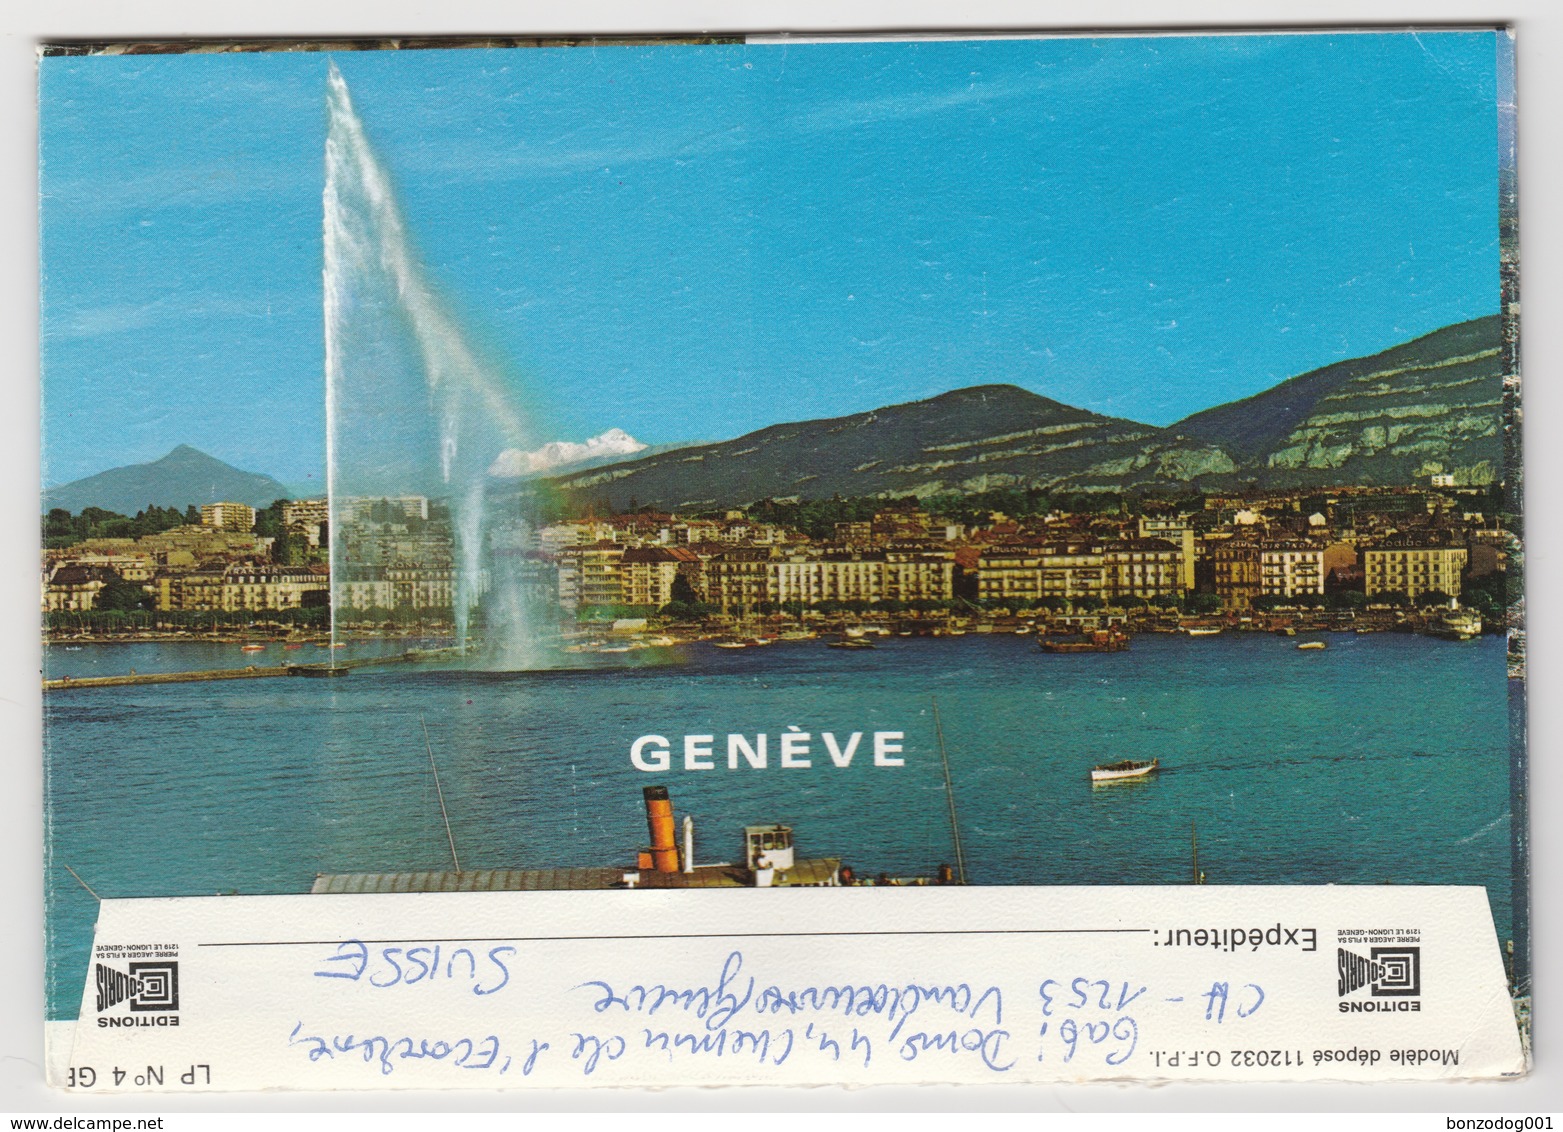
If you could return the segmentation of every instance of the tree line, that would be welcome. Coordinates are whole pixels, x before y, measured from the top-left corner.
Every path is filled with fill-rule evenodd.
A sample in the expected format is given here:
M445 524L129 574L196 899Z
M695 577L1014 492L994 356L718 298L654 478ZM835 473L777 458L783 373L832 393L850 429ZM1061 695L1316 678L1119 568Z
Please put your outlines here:
M150 505L133 516L128 516L96 507L86 507L77 516L62 508L51 508L43 518L42 529L44 547L50 549L64 548L91 539L124 538L133 539L162 532L183 525L201 523L200 509L192 504L184 510Z
M130 516L95 507L87 507L75 515L63 508L51 508L42 518L43 545L47 549L63 549L86 541L100 539L137 539L187 525L200 525L200 508L193 504L181 511L177 508L152 505ZM259 538L272 538L271 559L274 564L297 566L324 559L327 533L323 528L320 548L311 547L307 541L290 533L284 524L283 511L288 499L276 499L268 507L256 509L253 533Z

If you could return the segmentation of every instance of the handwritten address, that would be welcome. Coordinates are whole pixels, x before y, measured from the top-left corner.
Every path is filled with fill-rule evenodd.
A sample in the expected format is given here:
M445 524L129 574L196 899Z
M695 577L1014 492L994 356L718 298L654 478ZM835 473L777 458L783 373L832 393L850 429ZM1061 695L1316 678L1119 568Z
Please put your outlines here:
M318 1025L298 1018L285 1043L312 1064L343 1062L368 1066L383 1077L415 1064L445 1067L455 1072L530 1076L545 1059L564 1061L584 1078L613 1073L618 1068L679 1061L736 1061L759 1071L806 1059L822 1060L869 1077L882 1062L965 1062L986 1075L1008 1074L1022 1059L1127 1071L1141 1052L1141 1019L1146 1008L1183 1012L1188 1023L1212 1027L1240 1026L1263 1008L1266 994L1258 984L1224 980L1173 994L1133 979L1044 974L1018 996L980 978L792 982L771 976L734 948L712 965L709 977L691 982L603 975L556 989L541 984L514 944L473 948L457 942L375 947L346 939L312 962L314 978L351 985L364 1010L347 1024ZM509 1004L492 1009L491 1033L390 1033L372 1024L375 1003L386 995L425 994L421 987ZM567 1019L535 1017L529 1009L541 992L564 999Z

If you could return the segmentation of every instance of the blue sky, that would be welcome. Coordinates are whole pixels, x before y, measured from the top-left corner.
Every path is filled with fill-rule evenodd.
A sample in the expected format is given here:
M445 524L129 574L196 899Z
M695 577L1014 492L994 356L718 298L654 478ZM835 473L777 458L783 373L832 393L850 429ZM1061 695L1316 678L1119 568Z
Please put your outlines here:
M1099 412L1162 424L1340 359L1498 310L1496 34L1484 32L353 53L333 56L387 168L428 271L551 439L578 440L616 426L649 443L730 437L778 421L849 413L983 382L1008 382ZM180 442L295 484L320 475L323 458L321 232L326 56L312 54L48 58L41 66L45 483L159 457Z

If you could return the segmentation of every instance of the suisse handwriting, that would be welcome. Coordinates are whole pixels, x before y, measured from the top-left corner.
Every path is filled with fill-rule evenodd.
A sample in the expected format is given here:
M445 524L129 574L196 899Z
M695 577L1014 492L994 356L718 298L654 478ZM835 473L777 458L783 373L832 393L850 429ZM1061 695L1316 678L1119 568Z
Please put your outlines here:
M465 980L475 996L494 995L510 984L510 973L506 960L516 954L516 948L504 944L490 948L482 959L467 947L449 948L443 943L410 947L384 947L373 951L360 940L346 940L337 944L335 953L324 958L313 973L316 978L344 979L381 989L443 980L449 982Z

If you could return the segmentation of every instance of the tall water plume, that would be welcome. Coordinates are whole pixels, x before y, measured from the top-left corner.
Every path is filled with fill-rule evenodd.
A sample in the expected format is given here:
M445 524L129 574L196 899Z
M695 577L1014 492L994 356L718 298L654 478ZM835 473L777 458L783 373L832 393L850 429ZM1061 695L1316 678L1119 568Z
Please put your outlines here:
M391 180L369 141L341 74L332 63L328 73L325 189L323 198L324 306L330 559L332 574L332 638L354 610L428 606L442 572L454 573L454 611L458 644L465 649L471 614L489 585L485 556L488 468L502 450L530 447L536 440L496 372L473 347L440 297L415 253ZM502 635L511 662L525 663L530 638L522 599L496 594L505 624L488 627ZM418 497L434 501L434 512L419 511Z

